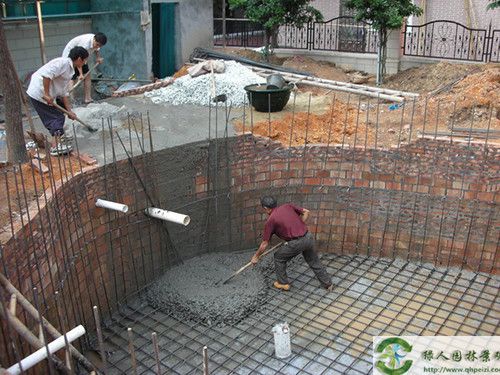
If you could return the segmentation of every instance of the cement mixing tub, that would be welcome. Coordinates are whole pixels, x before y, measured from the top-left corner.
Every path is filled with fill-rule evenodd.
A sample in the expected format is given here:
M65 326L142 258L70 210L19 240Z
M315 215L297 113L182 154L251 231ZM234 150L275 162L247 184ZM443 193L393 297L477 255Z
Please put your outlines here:
M265 84L253 84L244 87L248 96L250 104L259 112L274 112L281 111L287 103L290 97L292 86L288 85L280 89L270 88Z

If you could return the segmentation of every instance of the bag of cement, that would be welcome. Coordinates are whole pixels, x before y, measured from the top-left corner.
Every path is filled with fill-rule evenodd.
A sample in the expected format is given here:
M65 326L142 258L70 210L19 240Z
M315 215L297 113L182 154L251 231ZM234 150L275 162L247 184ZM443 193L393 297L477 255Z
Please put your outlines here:
M189 74L193 78L205 74L210 73L213 68L214 73L223 73L225 70L225 64L223 60L208 60L199 63L187 69Z

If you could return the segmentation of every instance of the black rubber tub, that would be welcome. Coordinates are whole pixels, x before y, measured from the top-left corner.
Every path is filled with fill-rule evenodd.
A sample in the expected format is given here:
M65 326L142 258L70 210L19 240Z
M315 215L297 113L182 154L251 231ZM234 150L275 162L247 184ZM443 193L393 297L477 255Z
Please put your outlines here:
M281 111L287 103L290 97L292 86L288 85L280 89L278 88L269 88L267 84L254 84L243 87L247 93L251 105L259 112L274 112Z

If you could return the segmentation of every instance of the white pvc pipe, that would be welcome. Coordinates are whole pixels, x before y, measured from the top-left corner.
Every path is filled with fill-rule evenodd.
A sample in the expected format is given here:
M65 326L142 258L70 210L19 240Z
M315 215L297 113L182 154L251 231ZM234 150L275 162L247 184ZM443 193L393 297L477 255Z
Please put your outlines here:
M170 211L152 207L145 209L145 214L151 217L163 220L172 222L186 226L190 223L190 217L186 215Z
M128 211L128 206L124 204L114 202L101 199L97 199L95 204L96 206L122 212L125 213Z
M16 375L21 373L21 367L23 372L34 366L38 363L47 358L47 347L43 345L43 347L9 368L7 370L10 375ZM81 324L65 334L69 343L75 340L85 334L85 328ZM65 344L64 334L48 344L48 350L50 354L52 354L63 348Z

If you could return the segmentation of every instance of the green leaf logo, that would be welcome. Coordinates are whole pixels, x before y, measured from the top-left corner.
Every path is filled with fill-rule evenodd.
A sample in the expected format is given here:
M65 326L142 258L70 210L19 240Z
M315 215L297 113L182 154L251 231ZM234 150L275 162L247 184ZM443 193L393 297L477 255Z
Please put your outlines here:
M375 366L381 373L389 375L400 375L405 373L409 370L413 363L413 360L401 360L412 350L412 346L402 339L393 337L384 340L379 343L375 349L375 353L377 353L377 359ZM405 355L401 352L407 353Z

